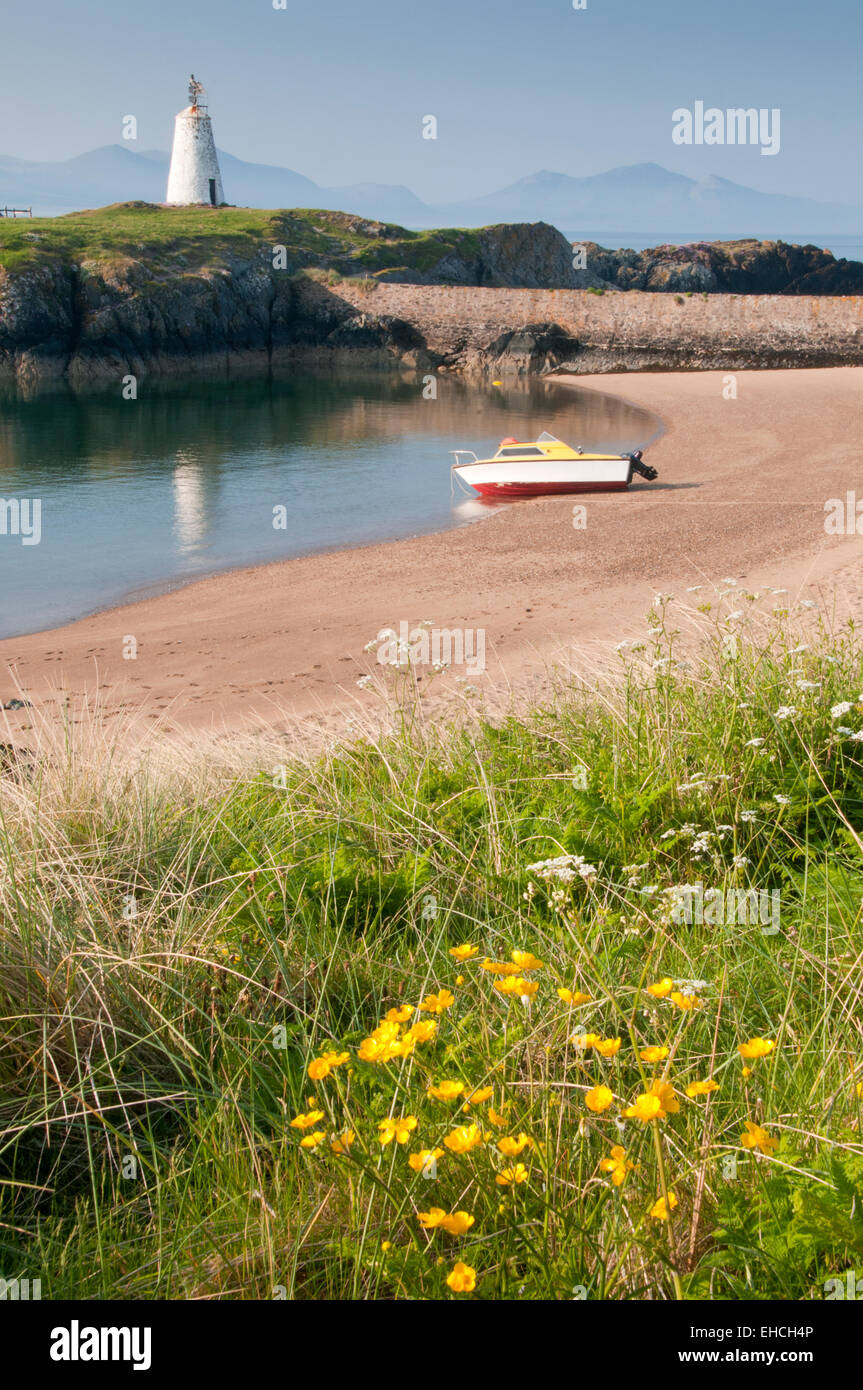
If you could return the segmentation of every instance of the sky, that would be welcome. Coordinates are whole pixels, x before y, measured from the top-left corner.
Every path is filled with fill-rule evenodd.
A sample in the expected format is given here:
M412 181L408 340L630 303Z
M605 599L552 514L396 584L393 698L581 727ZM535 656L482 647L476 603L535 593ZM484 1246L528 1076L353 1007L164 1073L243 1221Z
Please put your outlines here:
M282 10L271 0L0 0L3 42L0 93L0 155L39 160L63 159L123 139L123 117L136 116L139 149L170 149L174 113L185 105L189 72L204 82L218 146L243 159L289 167L326 186L363 182L405 184L428 203L477 196L542 169L579 176L649 160L692 177L719 175L758 189L856 205L863 203L863 108L860 79L863 0L589 0L577 11L570 0L286 0ZM780 108L782 149L774 157L748 145L677 145L671 139L673 111L700 100L713 107ZM437 120L437 139L422 139L423 117Z

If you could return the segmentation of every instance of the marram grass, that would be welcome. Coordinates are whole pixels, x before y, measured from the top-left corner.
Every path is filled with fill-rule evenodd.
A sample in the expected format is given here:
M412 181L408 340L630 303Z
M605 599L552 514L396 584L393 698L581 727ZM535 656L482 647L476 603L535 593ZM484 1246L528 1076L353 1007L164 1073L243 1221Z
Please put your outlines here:
M781 596L738 597L692 611L659 600L643 641L621 651L619 676L560 681L545 707L523 716L428 728L402 693L396 732L291 761L275 738L267 749L200 742L132 756L92 725L7 765L2 778L0 976L0 1275L41 1278L43 1298L622 1299L809 1299L863 1259L861 815L863 675L855 631L784 610ZM727 903L748 887L770 913L729 923ZM680 887L702 884L705 920L682 920Z

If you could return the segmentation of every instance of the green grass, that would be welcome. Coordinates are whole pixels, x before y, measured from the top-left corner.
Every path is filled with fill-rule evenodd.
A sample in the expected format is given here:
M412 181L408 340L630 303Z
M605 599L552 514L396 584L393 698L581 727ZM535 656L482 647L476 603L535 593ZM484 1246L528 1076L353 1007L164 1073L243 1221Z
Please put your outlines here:
M461 229L413 231L339 212L303 209L270 211L246 208L164 207L140 202L123 204L51 218L0 219L0 267L10 272L32 270L51 262L78 265L85 261L104 265L131 260L156 268L189 271L264 254L269 257L275 245L285 245L294 267L316 266L349 275L367 275L396 267L430 271L448 251L467 257L477 254L480 233Z
M395 731L299 759L274 738L269 745L185 743L136 756L97 726L40 746L2 784L0 987L0 1272L42 1279L43 1298L390 1298L811 1299L863 1258L863 1146L860 1135L863 746L840 730L863 726L863 668L856 634L806 614L807 636L779 596L706 602L700 613L659 601L643 643L621 652L619 674L559 682L544 708L496 722L478 717L426 725L407 669L378 687L396 715ZM781 925L680 923L666 889L699 880L707 887L779 890ZM435 1037L386 1062L360 1061L356 1051L392 1008L438 1023ZM483 960L505 962L518 949L541 959L530 1006L497 990ZM656 1078L669 1082L677 1108L649 1121L619 1117ZM564 883L527 867L559 855L582 856L596 871ZM416 1214L438 1208L475 1218L464 1235L424 1229ZM379 1143L379 1123L407 1114L418 1120L406 1143ZM452 1293L445 1280L457 1260L477 1271L473 1295ZM326 1077L310 1080L308 1065L328 1047L350 1055ZM408 1152L441 1147L436 1179L410 1169ZM479 1143L463 1154L445 1145L454 1127L478 1122ZM776 1045L745 1074L738 1046L758 1036ZM618 1143L633 1166L619 1187L601 1165ZM427 1088L447 1078L466 1087L454 1101L432 1100ZM413 1009L442 988L454 997L438 1016ZM509 1159L496 1148L500 1137L526 1135L531 1142ZM594 1114L584 1097L602 1084L613 1104ZM740 1143L748 1121L767 1135L760 1151ZM670 1222L649 1214L672 1191L677 1199ZM528 1180L512 1187L496 1179L523 1162ZM712 1077L719 1089L690 1099L685 1087ZM332 1135L355 1133L348 1155L331 1152ZM465 1094L489 1086L492 1097L461 1111ZM587 1033L613 1042L606 1052L573 1041ZM579 989L591 1000L571 1008L557 989ZM322 1112L305 1132L289 1122L309 1109ZM648 1045L670 1049L656 1064L639 1057ZM668 976L679 999L647 989ZM461 964L450 951L461 943L478 949ZM326 1136L313 1150L299 1146L304 1132Z

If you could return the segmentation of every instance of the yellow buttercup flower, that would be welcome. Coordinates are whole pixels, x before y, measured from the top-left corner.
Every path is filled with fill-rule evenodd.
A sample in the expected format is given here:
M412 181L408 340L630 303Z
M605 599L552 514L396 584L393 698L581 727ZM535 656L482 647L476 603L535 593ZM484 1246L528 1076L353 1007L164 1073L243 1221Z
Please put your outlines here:
M430 1086L427 1090L427 1094L430 1098L443 1101L453 1100L460 1096L465 1090L464 1083L456 1080L445 1080L435 1085Z
M623 1114L628 1118L634 1118L646 1123L659 1117L662 1111L661 1103L658 1097L649 1093L642 1093L636 1099L634 1103L624 1110Z
M678 1113L681 1108L676 1098L673 1086L668 1082L656 1080L652 1083L649 1089L651 1093L656 1095L660 1100L663 1118L668 1114Z
M404 1024L411 1018L414 1011L412 1005L404 1005L399 1007L389 1009L385 1017L389 1023Z
M631 1161L627 1159L623 1147L619 1145L612 1146L610 1157L601 1160L600 1169L611 1174L612 1183L616 1186L620 1186L625 1180L629 1171L633 1170L635 1166Z
M446 1213L444 1209L432 1206L428 1212L417 1212L417 1218L424 1229L434 1229L441 1225L446 1218Z
M517 968L519 970L528 972L543 969L545 964L529 951L513 950L511 953L511 959Z
M557 993L561 1000L570 1006L575 1007L591 1001L591 996L586 993L565 988L558 988Z
M770 1136L767 1130L750 1121L745 1121L745 1132L741 1134L740 1143L746 1149L757 1149L761 1152L768 1155L776 1150L779 1142L778 1138Z
M685 1094L690 1098L709 1094L714 1091L719 1089L719 1083L712 1079L704 1081L698 1081L688 1084L685 1090Z
M363 1061L373 1063L385 1063L402 1054L403 1042L395 1038L386 1041L370 1036L363 1040L357 1051L358 1058Z
M383 1044L395 1041L399 1036L401 1029L400 1024L393 1019L387 1018L378 1025L369 1036L376 1041ZM395 1012L391 1009L390 1013Z
M487 1112L487 1118L492 1125L497 1128L505 1128L508 1122L505 1114L497 1112L492 1107Z
M416 1116L409 1115L397 1118L391 1117L378 1122L379 1136L379 1141L384 1147L395 1140L399 1145L407 1142L412 1131L416 1129L418 1122Z
M469 944L462 944L449 949L449 954L460 962L466 961L474 957L479 952L479 947Z
M436 994L430 994L419 1005L420 1010L437 1014L441 1014L454 1003L455 997L448 989L442 989Z
M423 1148L418 1151L412 1152L408 1157L409 1166L415 1171L420 1172L433 1162L435 1163L444 1156L444 1152L443 1148L427 1149Z
M601 1035L594 1033L585 1033L575 1035L570 1039L576 1047L583 1049L594 1048L602 1041Z
M464 1108L466 1109L471 1105L481 1104L490 1099L493 1094L493 1088L491 1085L478 1089L467 1096Z
M517 975L519 972L519 966L512 962L502 962L492 961L487 957L481 964L481 968L491 973L506 976Z
M664 1220L668 1220L670 1211L675 1209L678 1205L678 1200L676 1196L673 1192L669 1191L667 1203L664 1197L659 1198L650 1210L650 1215L653 1219Z
M672 978L666 977L659 981L655 982L647 987L648 991L653 997L661 999L667 997L675 987Z
M601 1113L611 1106L614 1099L613 1092L606 1085L597 1085L585 1094L585 1103L589 1109L595 1113Z
M447 1278L447 1284L455 1293L470 1293L476 1288L476 1272L474 1268L460 1261L454 1266Z
M601 1056L606 1058L614 1056L619 1052L621 1045L621 1037L614 1038L602 1039L594 1045L595 1049Z
M465 1234L475 1222L475 1217L464 1211L457 1211L451 1214L446 1215L440 1223L441 1227L451 1234L457 1236Z
M647 1092L641 1094L631 1106L623 1112L626 1117L638 1119L646 1123L651 1120L664 1118L669 1114L678 1113L680 1106L670 1082L654 1081Z
M494 987L502 993L514 996L532 998L537 992L539 987L538 982L528 980L520 976L509 976L495 981Z
M525 1132L520 1132L517 1137L507 1136L498 1141L497 1148L506 1158L516 1158L526 1147L533 1147L533 1141Z
M410 1041L418 1044L430 1041L435 1037L438 1024L432 1020L420 1020L404 1033L402 1043Z
M863 1082L858 1082L856 1086L856 1093L857 1097L863 1099Z
M752 1060L762 1058L771 1054L776 1046L776 1042L759 1037L755 1037L738 1046L738 1051L745 1060Z
M309 1078L316 1081L323 1079L329 1075L331 1071L349 1061L350 1055L347 1051L339 1053L333 1050L326 1052L309 1064L308 1071Z
M320 1110L314 1109L306 1114L300 1114L294 1117L290 1122L291 1127L297 1128L303 1130L310 1128L323 1118L324 1112Z
M458 1127L445 1136L444 1141L445 1146L455 1153L467 1153L483 1142L480 1128L476 1123Z
M326 1136L323 1131L315 1131L312 1133L304 1136L300 1142L300 1146L307 1149L314 1149L325 1140Z
M495 1180L497 1184L503 1186L518 1185L527 1181L529 1175L526 1167L523 1163L519 1163L511 1167L504 1169L501 1173L497 1175Z
M689 1011L701 1007L702 1002L698 997L693 994L688 994L677 991L673 991L670 996L673 1003L683 1011Z
M640 1051L639 1055L642 1060L648 1063L655 1064L665 1059L669 1053L669 1048L666 1046L648 1046Z
M350 1148L355 1141L356 1136L354 1130L345 1130L340 1135L333 1137L330 1147L333 1153L338 1154L347 1154Z

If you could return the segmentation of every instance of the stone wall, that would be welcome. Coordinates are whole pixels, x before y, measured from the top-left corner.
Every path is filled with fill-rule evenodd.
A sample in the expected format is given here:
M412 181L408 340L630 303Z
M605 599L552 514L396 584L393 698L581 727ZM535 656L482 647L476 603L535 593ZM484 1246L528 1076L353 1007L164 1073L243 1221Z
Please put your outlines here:
M863 297L692 295L635 292L595 294L586 291L433 287L384 284L366 296L343 284L336 293L364 311L406 322L422 337L429 354L446 366L470 370L481 366L503 371L562 369L582 372L661 368L727 368L863 364Z

